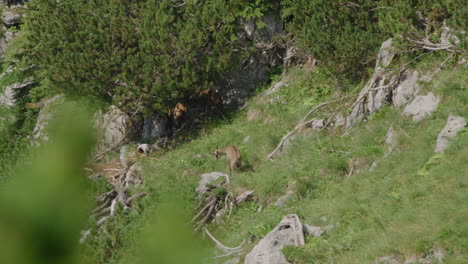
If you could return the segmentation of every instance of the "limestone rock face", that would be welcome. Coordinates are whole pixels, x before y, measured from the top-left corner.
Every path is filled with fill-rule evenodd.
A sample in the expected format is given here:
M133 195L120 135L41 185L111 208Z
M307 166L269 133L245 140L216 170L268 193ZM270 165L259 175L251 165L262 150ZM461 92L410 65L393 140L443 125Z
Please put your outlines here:
M32 133L32 144L35 146L39 146L42 141L46 141L50 138L47 133L46 128L50 121L54 116L52 108L53 105L62 103L64 100L64 95L60 94L55 96L54 97L43 102L43 106L41 109L37 118L36 124Z
M440 153L444 151L449 145L451 139L455 138L458 133L462 130L463 130L466 125L466 121L464 118L450 114L448 117L447 122L445 126L438 136L435 151L436 153Z
M106 113L102 114L102 111L98 111L95 115L94 119L95 119L94 123L99 132L99 137L98 150L103 150L103 149L123 143L127 139L130 129L130 119L128 115L115 106L111 105Z
M401 107L406 104L410 101L414 99L415 96L420 89L420 87L417 82L419 79L419 75L418 71L408 70L402 74L400 78L402 80L399 85L394 88L393 93L393 104L397 107Z
M426 95L422 96L416 96L414 100L405 107L403 114L412 117L413 121L418 122L431 115L437 108L440 98L430 92Z
M298 216L294 214L290 214L285 217L278 225L253 248L251 252L246 255L244 264L289 264L281 251L282 248L286 246L304 246L304 239L303 226Z
M251 21L244 22L244 30L239 33L239 39L250 46L252 41L257 50L243 64L236 67L229 73L221 75L214 83L214 90L220 94L225 104L236 103L239 105L243 105L247 97L251 92L257 88L259 83L265 83L268 79L267 71L271 67L282 63L283 51L273 47L272 38L283 31L283 23L279 12L270 11L266 13L262 19L265 27L259 28Z
M0 39L0 58L3 58L5 53L9 46L9 45L17 34L19 33L16 31L7 30L7 29L5 26L3 27L4 37Z
M346 128L350 127L359 121L363 120L366 115L374 112L387 102L389 101L389 88L387 83L393 81L394 76L391 76L385 73L384 68L390 64L395 54L394 48L392 46L392 39L389 39L383 42L379 51L377 60L373 75L361 91L356 101L353 105L353 109L347 120Z
M156 115L153 116L144 118L144 122L143 126L142 135L141 134L142 139L150 139L159 138L167 135L167 120L164 118L160 116Z
M4 88L3 94L0 94L0 105L9 106L13 106L15 102L14 95L16 90L22 89L32 84L34 82L31 80L24 80L24 81L16 83L9 85Z
M8 27L17 26L21 24L23 19L23 13L20 7L13 7L9 8L4 8L1 18L5 26Z

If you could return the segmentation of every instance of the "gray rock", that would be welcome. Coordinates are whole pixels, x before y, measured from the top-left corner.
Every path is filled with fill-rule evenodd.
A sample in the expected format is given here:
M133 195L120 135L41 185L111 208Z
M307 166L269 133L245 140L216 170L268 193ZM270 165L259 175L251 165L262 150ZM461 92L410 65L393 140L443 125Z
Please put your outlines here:
M250 141L251 137L250 136L246 136L243 140L243 143L246 143Z
M104 115L101 110L96 113L94 117L94 123L99 133L98 142L98 150L102 150L114 146L116 146L122 143L127 139L130 129L130 119L127 114L122 111L118 108L112 104Z
M281 207L285 205L292 197L294 194L295 193L291 190L288 190L286 194L282 196L277 199L274 205L277 207Z
M315 130L319 130L325 127L325 120L323 119L313 119L313 120L310 125L311 128Z
M424 96L416 96L414 100L406 106L403 112L404 115L412 117L413 121L418 122L431 115L437 108L439 101L440 103L440 98L436 96L431 92Z
M375 68L383 67L387 67L392 62L394 55L395 57L396 52L393 46L392 45L393 40L390 38L383 42L381 45L378 55Z
M356 123L364 119L365 116L374 112L384 105L386 102L390 101L390 89L387 83L393 81L395 77L385 74L385 67L390 64L395 54L394 48L392 46L392 39L389 39L383 42L379 51L376 64L373 75L363 88L353 106L352 112L347 118L346 128L350 128Z
M155 115L150 117L145 117L143 126L142 135L141 134L142 139L151 139L163 137L167 135L167 120L159 115Z
M325 230L320 227L307 225L308 224L303 224L303 229L304 235L307 235L317 237L321 237L325 231Z
M0 58L3 58L10 44L14 38L18 33L17 31L13 31L9 30L4 26L3 27L4 37L2 38L0 38Z
M419 79L419 75L418 71L406 70L399 79L403 80L393 89L393 103L396 107L400 107L412 100L420 89L420 87L417 82Z
M19 90L29 86L30 85L34 82L30 79L21 82L15 83L12 84L5 87L3 92L0 96L0 105L9 106L13 106L15 103L14 97L15 93L15 90Z
M435 150L436 153L440 153L444 151L449 145L451 139L455 138L458 133L462 130L463 130L466 125L466 121L464 118L450 114L449 114L446 125L445 126L438 136L436 145Z
M33 130L32 135L32 142L33 146L39 146L43 141L47 141L49 138L46 129L50 121L53 118L54 114L52 110L52 106L54 105L63 103L64 99L64 94L59 94L43 102L43 106L40 111L37 118L36 124Z
M24 16L20 8L14 7L10 7L12 8L4 8L2 14L1 18L6 27L10 27L19 25L22 23L23 17Z
M196 188L196 192L200 195L204 194L208 189L206 185L210 184L214 182L222 177L225 177L229 183L229 175L219 172L210 172L212 173L207 173L200 175L201 179L200 179L198 187Z
M244 264L289 264L281 251L282 248L286 246L304 246L304 240L303 227L298 215L292 214L286 216L280 223L253 248L251 252L246 255Z
M344 126L346 123L346 118L341 114L337 114L339 115L336 115L334 122L334 127L337 128Z
M137 147L137 151L140 153L145 154L143 155L148 155L150 152L150 145L146 144L141 144Z

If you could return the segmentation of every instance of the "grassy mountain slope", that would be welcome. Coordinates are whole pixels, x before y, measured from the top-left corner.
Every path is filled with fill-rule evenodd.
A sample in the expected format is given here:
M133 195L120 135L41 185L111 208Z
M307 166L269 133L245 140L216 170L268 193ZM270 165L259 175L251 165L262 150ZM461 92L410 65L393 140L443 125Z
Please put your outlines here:
M219 223L207 225L210 231L226 245L236 245L251 235L256 235L257 241L249 245L248 250L274 227L286 214L297 213L304 223L321 226L332 224L336 226L320 238L307 238L305 247L283 249L290 263L369 263L382 256L393 255L401 259L418 254L430 257L431 252L440 248L445 254L444 263L461 263L468 258L468 239L466 219L468 160L468 135L466 127L444 154L433 154L437 135L444 126L449 113L468 117L467 69L444 70L438 73L432 82L424 85L423 91L431 90L443 98L434 115L416 124L392 106L386 106L346 133L341 129L328 129L320 131L305 130L298 133L287 149L271 162L266 159L267 154L273 150L281 137L294 127L306 112L319 103L327 101L341 93L332 78L319 69L295 68L288 71L283 79L288 84L271 96L258 95L251 100L245 108L227 121L218 121L197 134L192 141L168 152L155 154L142 160L145 185L138 188L147 190L150 195L139 203L139 209L112 219L94 240L88 242L83 249L90 263L121 263L134 262L141 246L141 240L151 228L152 219L161 218L161 208L176 201L182 204L183 215L189 219L195 205L195 189L201 173L228 170L224 160L218 161L208 153L218 146L237 145L241 150L245 164L242 171L231 177L232 191L255 190L255 199L234 209L230 216L224 215ZM316 113L317 117L348 111L362 83L341 102L326 107ZM384 158L386 134L390 126L396 131L398 144L388 156ZM433 56L412 66L417 69L437 67L441 60ZM294 194L284 207L274 207L274 201L291 189ZM160 238L152 237L152 241L172 240L168 237ZM378 163L374 170L368 171L374 160Z

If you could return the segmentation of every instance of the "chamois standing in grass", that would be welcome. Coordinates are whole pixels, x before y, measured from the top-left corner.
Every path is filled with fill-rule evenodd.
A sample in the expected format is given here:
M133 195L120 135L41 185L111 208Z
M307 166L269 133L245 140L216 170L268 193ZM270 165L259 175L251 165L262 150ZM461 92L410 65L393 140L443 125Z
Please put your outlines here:
M219 149L219 148L210 154L214 155L219 160L221 156L226 155L227 164L230 172L232 175L232 172L236 169L240 169L242 158L241 159L241 154L239 150L236 146L232 145L225 148Z

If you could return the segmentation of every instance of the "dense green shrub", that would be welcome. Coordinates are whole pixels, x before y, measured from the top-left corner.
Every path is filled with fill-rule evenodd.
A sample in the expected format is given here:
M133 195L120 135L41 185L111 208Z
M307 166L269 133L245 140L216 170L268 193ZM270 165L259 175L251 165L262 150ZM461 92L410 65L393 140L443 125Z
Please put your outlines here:
M26 23L32 60L50 85L50 89L81 95L91 95L122 106L130 110L151 111L164 110L177 99L209 87L216 76L230 68L242 54L235 51L237 41L237 34L240 29L239 18L249 19L261 16L269 5L259 1L252 3L248 1L189 1L179 4L169 0L129 1L118 0L102 1L65 0L61 1L38 0L32 2L29 7L29 13Z
M314 57L327 63L329 67L338 77L358 80L367 75L366 68L372 67L375 60L375 55L380 45L386 38L393 37L398 34L405 34L412 31L424 34L427 25L430 32L437 32L444 21L455 30L467 30L466 11L462 8L464 4L462 0L414 0L410 1L402 0L356 0L352 1L342 0L331 1L325 0L310 1L306 0L282 0L282 11L283 17L287 23L287 30L294 34L297 44L303 48L310 51Z

